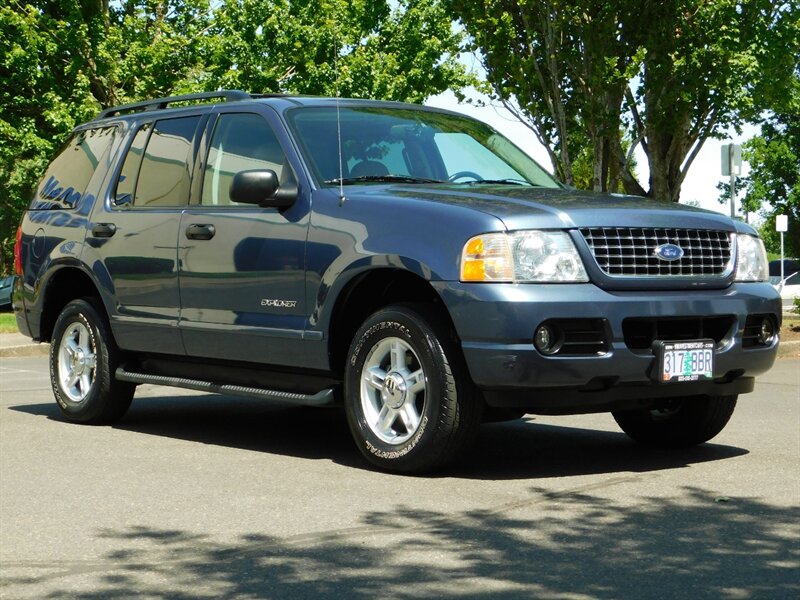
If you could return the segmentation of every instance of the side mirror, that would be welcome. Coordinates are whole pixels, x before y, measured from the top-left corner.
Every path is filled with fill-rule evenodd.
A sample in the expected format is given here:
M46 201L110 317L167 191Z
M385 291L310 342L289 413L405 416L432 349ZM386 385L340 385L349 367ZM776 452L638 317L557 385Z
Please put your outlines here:
M277 174L272 170L250 170L236 173L231 183L229 190L230 199L239 203L255 204L264 207L285 208L293 204L297 196L297 188L294 184L281 187Z

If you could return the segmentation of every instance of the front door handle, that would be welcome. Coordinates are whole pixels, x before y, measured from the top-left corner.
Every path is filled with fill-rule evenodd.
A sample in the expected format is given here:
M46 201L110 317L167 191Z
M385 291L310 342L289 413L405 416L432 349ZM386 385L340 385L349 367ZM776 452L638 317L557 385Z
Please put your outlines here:
M215 227L210 224L191 224L185 229L185 234L188 239L201 240L208 240L214 237L215 233Z
M92 226L91 232L93 237L100 238L110 238L115 234L116 230L116 225L113 223L97 223Z

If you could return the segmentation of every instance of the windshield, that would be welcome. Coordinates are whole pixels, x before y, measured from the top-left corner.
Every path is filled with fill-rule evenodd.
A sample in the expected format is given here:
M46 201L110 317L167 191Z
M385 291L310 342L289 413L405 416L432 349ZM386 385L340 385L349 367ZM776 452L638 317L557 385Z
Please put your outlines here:
M320 181L329 185L375 182L428 183L453 183L467 185L491 184L529 185L552 188L562 187L544 169L505 138L483 123L469 118L431 111L388 107L351 107L340 107L338 127L336 107L305 107L292 109L289 114L289 122L310 160L311 166ZM340 169L337 133L341 129L342 164Z

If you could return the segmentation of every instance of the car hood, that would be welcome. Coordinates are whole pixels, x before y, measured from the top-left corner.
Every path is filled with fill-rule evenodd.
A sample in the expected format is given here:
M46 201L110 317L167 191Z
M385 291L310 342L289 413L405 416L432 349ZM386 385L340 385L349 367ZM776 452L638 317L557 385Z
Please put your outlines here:
M391 185L368 185L346 188L346 194L350 197L381 195L387 201L416 201L444 203L483 212L501 220L509 231L536 228L625 227L654 227L711 229L754 233L753 229L746 224L733 221L725 215L680 204L618 194L603 194L566 189L543 188L512 185Z

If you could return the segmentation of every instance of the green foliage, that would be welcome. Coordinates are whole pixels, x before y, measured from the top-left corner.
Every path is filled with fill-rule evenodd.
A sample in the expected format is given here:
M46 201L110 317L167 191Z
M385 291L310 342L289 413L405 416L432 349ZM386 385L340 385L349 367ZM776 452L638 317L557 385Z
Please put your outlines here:
M800 256L800 72L794 77L794 89L783 101L785 111L772 113L762 122L760 135L752 138L743 144L743 158L750 166L749 176L737 178L736 191L745 211L759 214L763 220L760 233L769 252L778 255L780 251L780 235L775 229L775 216L782 214L788 216L788 230L784 235L785 256ZM730 185L726 182L717 185L721 193L719 198L720 204L729 202Z
M751 170L744 187L745 193L743 201L751 207L765 205L761 212L765 219L762 235L771 250L780 251L780 236L775 230L775 216L779 214L787 215L789 223L788 230L784 235L785 252L787 256L800 256L800 110L789 114L776 115L762 126L761 135L751 139L744 145L743 156L750 164Z
M287 92L304 94L376 98L420 102L431 95L452 88L459 89L472 81L455 57L460 50L461 36L452 31L450 21L441 3L435 0L406 0L398 2L327 0L245 0L224 2L216 12L213 24L202 42L205 70L201 77L205 87L237 88L260 92Z
M0 205L0 273L10 273L16 227L38 179L52 156L76 125L93 117L101 107L143 97L162 95L186 85L196 61L197 37L209 15L207 0L131 0L109 7L107 0L30 0L24 3L13 0L0 7L0 149L0 186L6 197Z
M86 121L104 107L142 99L196 91L234 88L257 92L284 92L327 95L359 96L419 102L448 88L458 90L473 81L454 57L461 51L461 34L455 33L440 0L369 1L319 0L121 0L6 0L0 7L0 186L5 196L0 205L0 273L11 272L15 229L45 166L76 124Z
M0 333L17 333L18 329L16 323L16 317L14 313L10 312L0 312Z
M677 202L685 175L704 142L727 128L758 117L763 110L782 106L800 53L800 4L770 0L667 0L656 2L633 0L549 0L545 2L506 0L450 0L450 5L467 30L481 56L493 94L513 109L548 148L556 175L564 182L574 183L573 165L585 147L593 148L592 187L599 190L614 189L619 180L629 192ZM646 190L633 174L630 152L625 152L624 139L632 149L640 144L648 160L650 179Z
M573 184L576 188L583 190L592 190L595 186L594 180L595 174L594 148L590 144L580 149L572 164ZM606 182L605 191L619 193L626 193L622 180L616 177L613 182ZM623 148L627 152L631 144L623 136L622 141ZM630 163L633 170L636 165L635 159L631 156ZM612 188L608 187L610 183L616 186Z
M550 154L551 163L558 178L570 185L576 183L574 164L581 160L580 154L590 148L591 168L580 178L596 189L616 189L622 173L613 155L625 152L618 145L622 103L629 80L636 75L635 48L619 28L619 23L630 18L627 12L633 7L613 3L560 1L538 2L451 0L449 4L471 35L474 49L480 53L492 93L533 130Z

